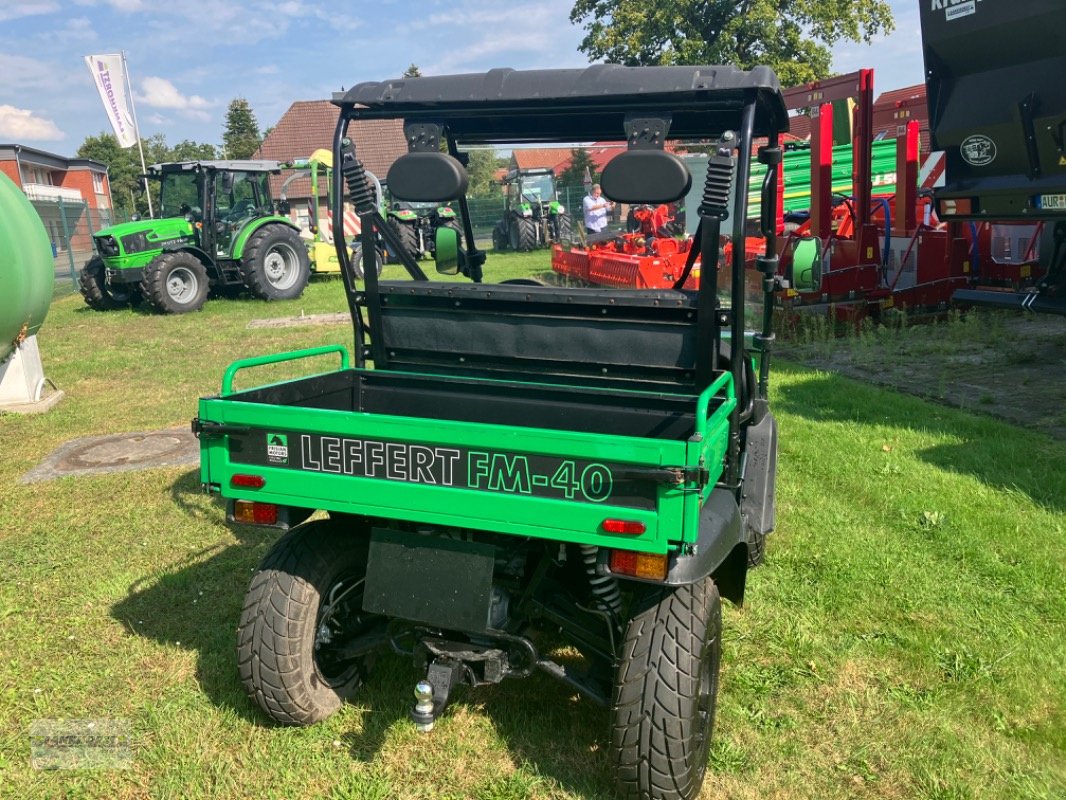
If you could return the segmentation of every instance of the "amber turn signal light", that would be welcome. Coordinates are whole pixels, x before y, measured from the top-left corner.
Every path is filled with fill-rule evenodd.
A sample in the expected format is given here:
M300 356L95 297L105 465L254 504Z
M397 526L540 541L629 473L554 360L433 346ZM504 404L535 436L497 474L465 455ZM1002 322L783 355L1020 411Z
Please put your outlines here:
M664 554L657 554L641 553L623 550L612 550L610 554L609 565L611 573L654 580L664 580L667 574L668 566L668 556Z
M276 524L278 517L278 505L271 503L263 503L245 500L237 500L234 504L234 519L240 523L271 525Z

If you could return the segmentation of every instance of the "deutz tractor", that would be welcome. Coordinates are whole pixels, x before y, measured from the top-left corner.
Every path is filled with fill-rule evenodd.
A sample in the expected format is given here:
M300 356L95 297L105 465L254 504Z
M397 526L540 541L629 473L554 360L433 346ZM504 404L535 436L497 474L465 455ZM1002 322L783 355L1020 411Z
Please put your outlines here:
M146 176L161 182L158 218L133 221L105 228L94 234L95 255L83 266L78 281L87 305L98 310L115 309L142 298L162 313L182 313L200 309L211 292L245 288L253 295L270 301L300 297L309 279L310 259L296 227L287 217L279 215L270 194L268 177L281 171L278 163L270 161L184 161L153 165Z
M412 258L419 259L426 255L433 256L436 230L443 226L461 230L454 209L444 204L395 201L388 211L388 223L394 230L405 251L411 254Z
M493 246L498 250L528 251L536 248L547 247L556 242L570 240L572 221L565 208L558 200L553 171L549 169L511 170L504 181L506 200L504 216L495 226L493 232Z

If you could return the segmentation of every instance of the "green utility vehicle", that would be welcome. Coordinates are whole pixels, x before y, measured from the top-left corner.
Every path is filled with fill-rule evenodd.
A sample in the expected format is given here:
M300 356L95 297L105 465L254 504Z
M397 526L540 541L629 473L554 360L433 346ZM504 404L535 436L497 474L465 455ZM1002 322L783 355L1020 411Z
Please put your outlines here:
M721 646L720 596L742 603L749 563L758 560L773 525L777 430L767 400L776 258L763 257L763 319L750 353L744 331L744 247L732 247L730 295L719 296L717 270L702 270L700 289L642 290L548 286L529 279L488 283L493 267L476 245L470 223L461 146L506 146L514 142L627 141L629 148L606 165L600 182L615 202L664 204L684 197L692 181L684 162L661 146L665 140L717 142L703 189L696 247L718 263L721 233L743 242L748 194L730 188L748 185L749 155L756 137L766 137L761 160L776 165L788 115L773 72L722 67L628 67L602 65L580 70L512 71L358 85L333 99L339 106L332 207L349 200L361 216L363 237L377 227L395 250L396 234L383 221L348 129L352 120L402 119L409 150L388 171L390 192L410 202L457 203L464 231L441 227L436 234L436 271L466 276L471 282L431 280L407 251L401 251L410 280L381 280L371 267L358 287L345 248L338 249L355 332L354 353L330 346L236 361L225 371L220 395L202 399L192 428L200 436L202 485L225 500L228 519L285 530L252 579L238 630L238 669L247 692L266 714L281 724L306 725L326 718L358 691L380 649L405 654L422 672L411 717L423 731L432 728L457 684L482 685L543 671L612 711L610 756L626 798L694 798L704 777L715 714ZM310 358L330 358L331 370L285 382L238 389L235 378L252 367ZM777 169L767 170L762 208L774 208ZM767 253L774 253L774 225L766 218Z
M96 310L111 310L142 297L156 309L169 314L199 310L211 291L246 288L253 295L267 300L290 299L301 296L310 275L310 258L294 224L277 209L270 195L269 176L281 172L277 161L184 161L151 166L147 177L160 181L159 218L127 222L100 230L93 235L96 253L80 271L79 286L87 304Z
M435 235L438 228L443 226L450 227L458 231L460 227L455 211L449 205L434 203L418 203L399 200L394 200L388 212L388 222L393 228L404 249L416 259L420 259L427 255L432 257L435 249Z
M569 241L572 231L572 219L558 199L554 173L549 169L510 170L504 181L506 204L503 218L497 222L492 234L494 249L501 250L527 251L548 246L555 242Z

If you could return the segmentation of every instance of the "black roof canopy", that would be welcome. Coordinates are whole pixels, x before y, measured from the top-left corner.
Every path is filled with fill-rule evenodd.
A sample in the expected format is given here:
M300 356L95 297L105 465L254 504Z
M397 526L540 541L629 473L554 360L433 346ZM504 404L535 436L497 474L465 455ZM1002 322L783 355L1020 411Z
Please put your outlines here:
M624 139L623 121L628 114L671 115L670 139L704 138L739 126L743 107L752 100L756 107L754 132L757 137L788 129L787 113L776 76L769 68L759 67L747 72L730 66L627 67L615 65L596 65L581 69L526 70L496 69L483 73L411 78L361 83L335 96L332 101L355 118L402 118L410 122L433 121L446 123L455 139L468 143L505 143Z

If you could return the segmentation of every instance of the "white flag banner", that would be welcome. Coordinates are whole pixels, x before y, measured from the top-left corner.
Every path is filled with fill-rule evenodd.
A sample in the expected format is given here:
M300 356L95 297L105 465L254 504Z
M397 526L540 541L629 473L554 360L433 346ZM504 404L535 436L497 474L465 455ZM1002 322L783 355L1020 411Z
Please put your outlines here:
M86 55L85 60L95 82L102 101L119 143L122 148L131 147L137 143L135 128L127 100L125 88L126 84L122 54Z

